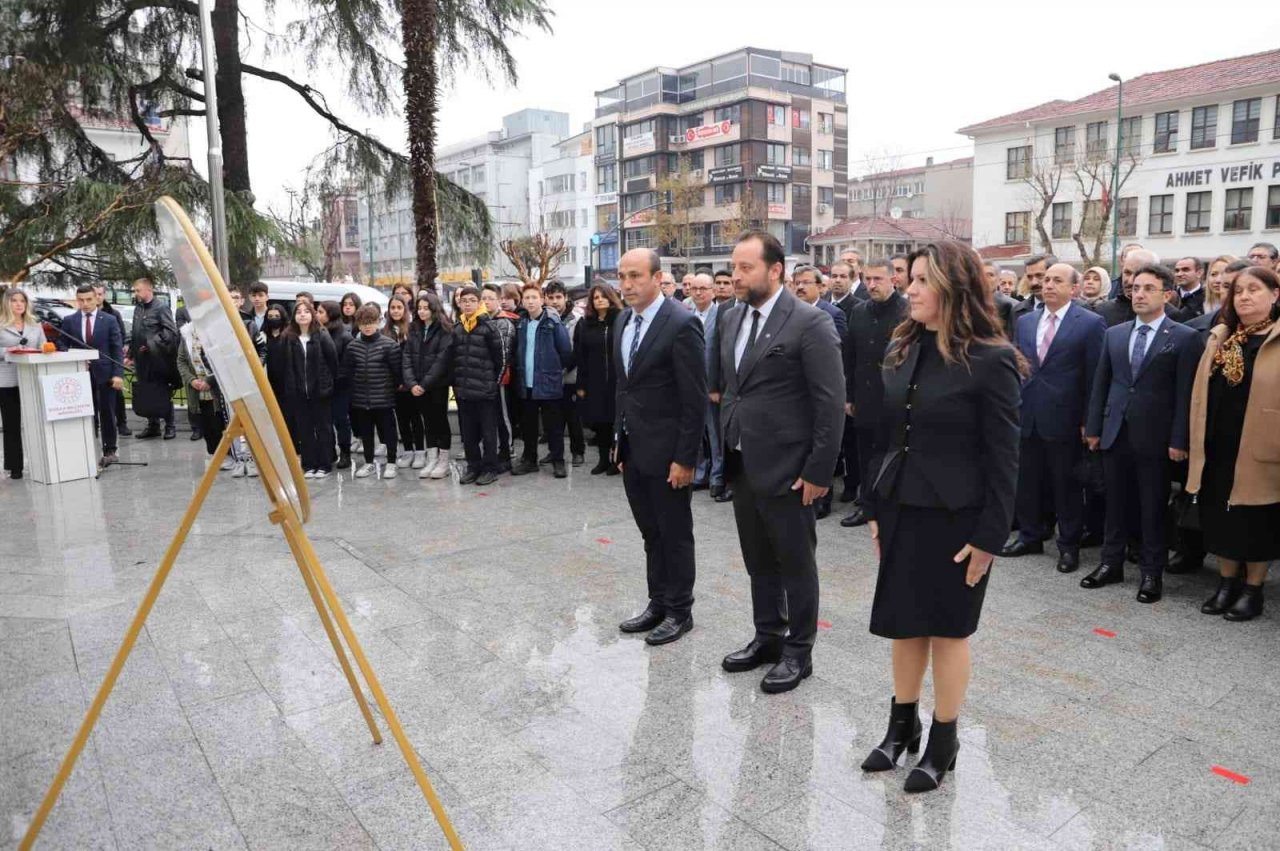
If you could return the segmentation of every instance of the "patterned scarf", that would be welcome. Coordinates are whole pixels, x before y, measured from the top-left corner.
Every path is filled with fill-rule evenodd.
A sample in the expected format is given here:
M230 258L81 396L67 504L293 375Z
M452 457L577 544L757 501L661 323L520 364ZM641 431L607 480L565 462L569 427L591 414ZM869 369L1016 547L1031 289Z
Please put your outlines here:
M480 317L488 315L485 306L481 305L473 314L462 314L461 323L466 333L471 333L474 329Z
M1274 322L1269 318L1248 326L1240 328L1226 338L1215 353L1213 360L1213 371L1220 372L1231 386L1238 386L1244 380L1245 366L1242 345L1250 336L1266 331Z

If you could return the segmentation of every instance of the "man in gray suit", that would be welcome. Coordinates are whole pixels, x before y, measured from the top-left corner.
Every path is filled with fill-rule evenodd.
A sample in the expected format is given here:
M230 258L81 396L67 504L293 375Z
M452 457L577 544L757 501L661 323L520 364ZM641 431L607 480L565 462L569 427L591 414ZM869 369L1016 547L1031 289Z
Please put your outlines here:
M842 437L845 391L840 341L829 315L797 299L783 287L785 255L777 239L763 231L748 231L737 241L732 257L736 291L744 293L746 302L722 317L719 337L721 410L726 469L744 561L750 576L756 635L746 647L725 657L722 664L726 671L739 672L774 663L762 681L761 688L770 693L789 691L812 673L811 650L816 635L819 593L815 554L816 542L814 503L828 492Z

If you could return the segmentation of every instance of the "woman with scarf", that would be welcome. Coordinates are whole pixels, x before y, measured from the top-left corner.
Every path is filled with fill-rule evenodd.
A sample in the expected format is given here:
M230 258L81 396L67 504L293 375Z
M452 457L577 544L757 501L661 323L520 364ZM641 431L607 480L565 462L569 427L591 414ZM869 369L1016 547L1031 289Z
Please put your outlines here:
M614 356L614 323L622 308L620 300L611 287L597 284L591 287L586 300L589 308L574 330L573 348L578 366L577 394L583 423L592 429L599 454L598 464L590 470L592 475L617 475L619 471L611 459L614 434L616 379Z
M460 317L454 326L450 361L460 429L467 459L467 470L460 479L460 483L487 486L496 480L498 467L497 446L497 408L494 403L498 396L503 365L502 342L496 327L482 304L479 290L473 286L464 286L455 295Z
M1096 266L1090 268L1083 273L1081 291L1081 300L1086 308L1096 311L1097 306L1107 301L1108 293L1110 286L1110 280L1109 273L1102 267Z
M423 426L425 439L424 463L420 468L419 479L443 479L450 473L451 430L447 413L449 390L449 367L452 345L453 325L435 294L424 290L417 297L414 318L404 350L403 367L403 382L413 401L416 414Z
M1200 610L1207 615L1223 615L1229 621L1249 621L1263 612L1263 587L1269 562L1280 557L1280 410L1280 330L1278 300L1280 276L1265 267L1252 267L1240 272L1226 293L1217 326L1211 331L1193 386L1191 413L1191 445L1187 492L1195 495L1206 551L1219 556L1220 586Z

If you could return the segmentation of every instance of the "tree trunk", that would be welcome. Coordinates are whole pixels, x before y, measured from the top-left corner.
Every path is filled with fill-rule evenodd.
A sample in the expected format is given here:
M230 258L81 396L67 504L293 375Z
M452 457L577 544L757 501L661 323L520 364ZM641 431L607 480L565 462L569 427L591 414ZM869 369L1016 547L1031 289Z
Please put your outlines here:
M247 128L239 46L239 23L238 0L215 0L211 18L217 66L216 87L218 98L218 116L223 153L223 174L224 188L227 193L238 193L242 203L251 206L252 200L247 143ZM239 238L235 230L229 229L229 269L232 280L227 285L245 286L258 280L260 269L257 244L251 239Z
M438 87L436 60L437 0L402 0L402 25L405 68L404 78L416 243L416 278L419 288L434 289L437 272L437 239L436 176L434 165Z

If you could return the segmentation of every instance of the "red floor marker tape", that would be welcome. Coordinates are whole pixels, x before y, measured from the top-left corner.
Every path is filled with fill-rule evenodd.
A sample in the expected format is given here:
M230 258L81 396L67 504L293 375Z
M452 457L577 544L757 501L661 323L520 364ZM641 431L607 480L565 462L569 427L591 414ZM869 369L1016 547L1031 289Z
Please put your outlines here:
M831 622L824 620L817 620L817 626L822 629L828 629L832 628Z
M1101 628L1094 628L1094 633L1100 636L1108 638L1115 638L1117 634L1113 631Z
M612 540L609 538L602 537L596 539L596 542L602 544L611 544Z
M478 492L477 491L476 496L481 497L487 497L489 494L486 492Z
M1247 785L1251 782L1249 777L1237 773L1229 770L1221 766L1215 765L1210 768L1214 774L1223 777L1241 785Z

